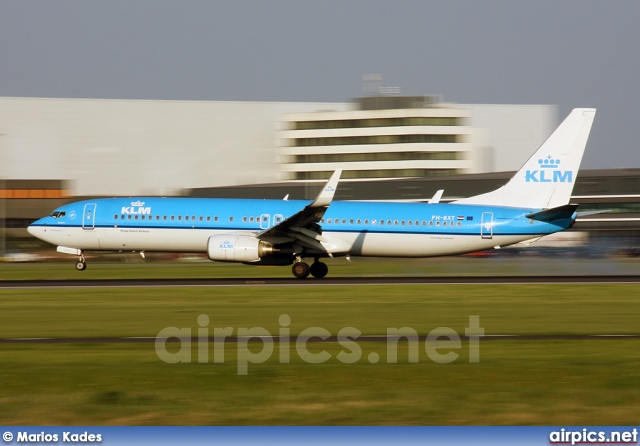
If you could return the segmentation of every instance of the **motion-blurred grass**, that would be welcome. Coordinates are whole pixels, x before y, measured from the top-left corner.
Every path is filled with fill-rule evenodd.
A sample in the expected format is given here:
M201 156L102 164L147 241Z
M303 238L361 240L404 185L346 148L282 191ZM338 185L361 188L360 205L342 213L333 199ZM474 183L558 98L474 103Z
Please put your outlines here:
M388 327L412 327L420 334L427 334L434 328L444 325L462 333L470 315L478 315L487 334L634 334L640 333L637 316L640 312L639 285L558 285L449 285L276 287L249 286L235 287L8 289L0 290L0 338L31 337L76 337L155 336L163 327L184 327L196 330L198 315L205 314L210 318L209 327L263 327L275 335L280 328L279 317L285 313L291 317L290 334L296 334L307 327L320 326L334 333L344 327L356 327L365 334L385 334Z
M151 345L74 344L62 345L3 346L0 352L3 386L0 409L0 423L5 424L157 425L320 424L443 424L632 425L637 424L640 389L637 385L640 362L637 353L640 342L627 340L623 342L572 342L493 341L481 343L481 363L467 363L466 342L462 346L458 360L450 364L436 364L422 354L419 364L409 364L401 355L399 364L386 364L383 345L363 342L364 360L355 364L343 364L335 359L339 346L322 346L333 358L323 364L305 364L291 351L292 363L280 364L275 353L267 363L250 366L248 376L237 376L234 348L228 348L224 364L166 364L158 360ZM378 351L382 359L378 364L367 364L366 353Z
M353 258L351 262L343 258L326 259L329 269L328 277L385 277L402 276L517 275L570 275L637 274L640 269L640 259L619 257L538 256L526 254L495 254L495 250L481 255L418 259ZM87 260L88 267L83 273L75 270L75 258L71 256L46 262L30 263L0 263L0 280L106 279L149 278L267 278L272 277L293 278L290 266L251 266L239 264L211 262L207 260L197 261L161 261L159 256L152 253L145 260L134 254L124 255L105 255Z
M531 286L425 285L421 286L383 286L160 288L0 290L0 338L49 337L77 338L79 342L63 344L0 344L0 424L173 424L637 424L637 409L640 403L640 340L621 338L610 340L481 340L479 364L468 362L468 344L463 341L459 359L448 365L431 362L422 346L418 364L408 364L406 354L400 354L399 364L386 364L386 344L359 339L363 358L355 364L342 364L335 357L343 348L338 344L310 344L309 350L330 352L332 358L324 364L303 363L293 345L290 349L291 364L280 364L278 345L266 364L249 365L248 376L237 375L237 344L227 344L224 364L209 363L198 364L195 344L191 363L166 364L157 357L153 342L130 344L86 343L85 337L156 336L164 327L190 328L197 337L199 314L208 315L210 336L216 327L261 327L278 336L282 313L291 317L290 333L293 337L307 327L322 327L335 335L342 327L354 327L366 334L385 334L388 327L411 327L422 335L439 326L450 327L463 336L470 315L478 315L486 334L639 334L640 285L539 285ZM378 353L381 361L371 365L367 359L370 352ZM178 343L168 343L167 350L178 349ZM250 349L260 350L259 342Z

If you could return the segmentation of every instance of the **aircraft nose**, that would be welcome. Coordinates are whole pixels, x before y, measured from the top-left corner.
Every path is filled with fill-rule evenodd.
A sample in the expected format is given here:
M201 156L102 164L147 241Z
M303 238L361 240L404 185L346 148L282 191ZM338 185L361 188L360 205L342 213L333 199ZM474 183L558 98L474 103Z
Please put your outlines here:
M27 230L31 235L36 236L35 228L32 223L32 225L27 226Z
M39 224L40 223L42 219L41 219L34 222L26 228L30 235L37 237L39 236L41 232L41 228Z

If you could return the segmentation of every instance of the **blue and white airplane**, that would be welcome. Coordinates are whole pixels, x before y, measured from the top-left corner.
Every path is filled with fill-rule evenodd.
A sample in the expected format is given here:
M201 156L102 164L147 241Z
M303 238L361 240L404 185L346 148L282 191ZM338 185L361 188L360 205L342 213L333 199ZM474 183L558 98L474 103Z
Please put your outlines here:
M305 278L310 274L317 278L325 277L329 268L319 259L338 256L426 257L466 253L528 241L570 228L578 217L577 206L569 203L570 198L595 114L595 109L574 109L563 122L507 184L494 191L449 203L440 203L441 190L427 203L332 201L342 171L335 171L314 201L286 200L168 198L103 198L67 204L29 226L28 231L36 237L58 246L57 251L80 256L75 268L83 271L86 267L84 252L89 251L120 251L147 252L179 252L206 253L212 261L245 263L251 265L292 265L294 277ZM314 258L311 266L304 262L304 258Z

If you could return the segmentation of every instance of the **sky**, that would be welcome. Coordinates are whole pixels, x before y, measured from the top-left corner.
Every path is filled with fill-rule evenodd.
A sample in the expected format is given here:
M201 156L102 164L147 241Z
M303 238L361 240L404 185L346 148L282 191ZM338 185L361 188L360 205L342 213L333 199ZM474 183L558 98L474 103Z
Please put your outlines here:
M383 74L385 86L400 87L403 95L441 95L446 102L477 104L557 104L559 121L575 107L594 107L598 110L582 165L583 169L640 167L639 83L640 75L640 0L485 0L479 1L381 0L237 0L233 1L95 0L0 0L0 97L37 97L226 101L346 102L363 94L363 74Z

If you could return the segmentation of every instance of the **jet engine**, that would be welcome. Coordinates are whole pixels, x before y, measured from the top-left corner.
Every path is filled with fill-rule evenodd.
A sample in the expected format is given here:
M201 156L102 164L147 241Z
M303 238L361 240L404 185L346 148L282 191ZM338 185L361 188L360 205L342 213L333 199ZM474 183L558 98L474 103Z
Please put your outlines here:
M207 250L209 258L214 261L233 262L255 262L266 256L270 255L274 253L273 245L253 237L233 234L222 234L211 236L208 241Z

